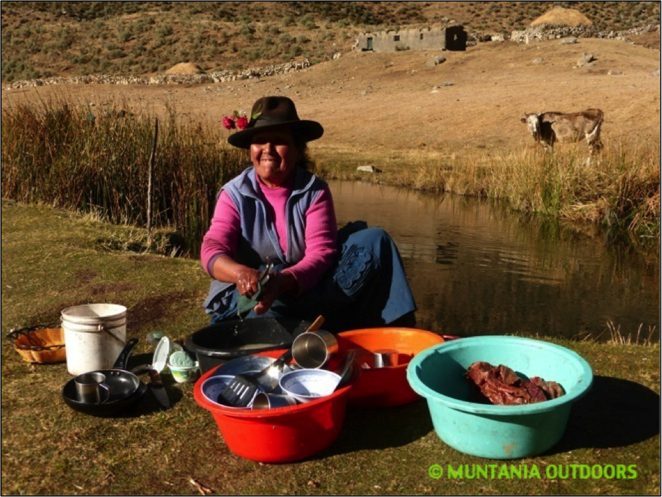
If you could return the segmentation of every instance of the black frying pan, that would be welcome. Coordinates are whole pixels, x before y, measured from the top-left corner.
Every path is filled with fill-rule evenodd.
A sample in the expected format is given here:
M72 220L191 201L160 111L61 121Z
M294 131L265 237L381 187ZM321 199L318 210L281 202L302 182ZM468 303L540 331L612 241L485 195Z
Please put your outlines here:
M84 403L79 400L76 392L75 377L68 381L62 389L62 395L65 402L74 409L89 414L99 416L111 416L127 409L139 400L147 390L147 386L133 373L125 369L131 352L138 340L135 338L128 340L112 369L96 371L106 375L105 383L108 387L109 391L108 399L103 399L99 404Z

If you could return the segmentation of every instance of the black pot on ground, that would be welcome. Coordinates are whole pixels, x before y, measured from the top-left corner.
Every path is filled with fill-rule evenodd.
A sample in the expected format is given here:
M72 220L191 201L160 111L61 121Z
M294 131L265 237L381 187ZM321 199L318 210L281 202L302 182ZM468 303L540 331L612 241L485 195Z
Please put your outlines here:
M190 352L195 354L203 373L214 367L237 357L269 350L289 347L296 336L301 333L309 326L310 322L293 318L253 318L242 321L238 320L231 320L217 323L201 329L188 336L184 343L184 347Z

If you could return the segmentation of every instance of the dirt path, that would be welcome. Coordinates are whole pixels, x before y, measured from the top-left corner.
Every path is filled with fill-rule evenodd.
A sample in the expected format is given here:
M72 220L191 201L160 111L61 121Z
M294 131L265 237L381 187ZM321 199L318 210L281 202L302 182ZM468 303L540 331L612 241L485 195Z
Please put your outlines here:
M131 108L144 108L162 114L167 106L174 108L180 117L216 124L220 118L236 109L248 111L256 97L269 94L285 94L295 98L301 117L319 120L325 127L325 136L314 146L328 150L361 148L367 152L414 150L440 152L530 145L532 141L518 118L525 112L549 110L572 111L598 106L606 113L602 139L608 144L618 140L659 139L660 102L659 51L616 40L581 39L575 44L562 44L557 40L521 45L508 42L481 44L464 52L444 52L445 62L434 67L428 62L440 52L402 52L391 54L351 53L300 72L256 80L184 86L66 85L7 91L3 92L3 106L55 97L66 97L82 102L94 102L98 109L119 102ZM574 66L584 53L592 53L598 61L580 68ZM219 138L226 132L219 127Z

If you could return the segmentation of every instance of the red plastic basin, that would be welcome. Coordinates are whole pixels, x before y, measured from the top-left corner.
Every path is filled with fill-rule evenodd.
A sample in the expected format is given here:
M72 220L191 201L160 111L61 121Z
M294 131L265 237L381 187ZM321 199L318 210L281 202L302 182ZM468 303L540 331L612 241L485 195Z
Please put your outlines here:
M236 455L251 460L268 463L282 463L298 461L314 455L331 445L339 436L345 417L347 400L353 385L349 385L338 390L331 395L302 404L266 410L257 410L228 408L209 402L202 393L201 386L205 379L213 375L217 368L212 368L198 379L194 387L194 400L203 408L210 411L229 450ZM282 350L259 354L272 357L279 356Z
M389 407L407 404L416 400L420 397L412 390L406 378L407 365L414 355L427 348L445 342L441 336L433 332L411 328L370 328L342 332L338 334L340 354L345 354L350 348L358 349L357 362L359 366L366 363L372 366L374 362L374 352L387 349L397 351L391 356L396 365L379 368L361 369L360 374L354 384L349 399L350 405L370 407Z

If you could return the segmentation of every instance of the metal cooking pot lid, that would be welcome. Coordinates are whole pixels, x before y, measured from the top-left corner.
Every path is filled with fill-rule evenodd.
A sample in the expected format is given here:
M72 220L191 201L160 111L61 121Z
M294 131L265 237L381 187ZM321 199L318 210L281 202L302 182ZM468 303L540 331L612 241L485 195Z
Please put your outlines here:
M170 341L167 336L163 336L158 343L156 347L153 355L152 364L152 368L159 373L165 368L170 352Z

